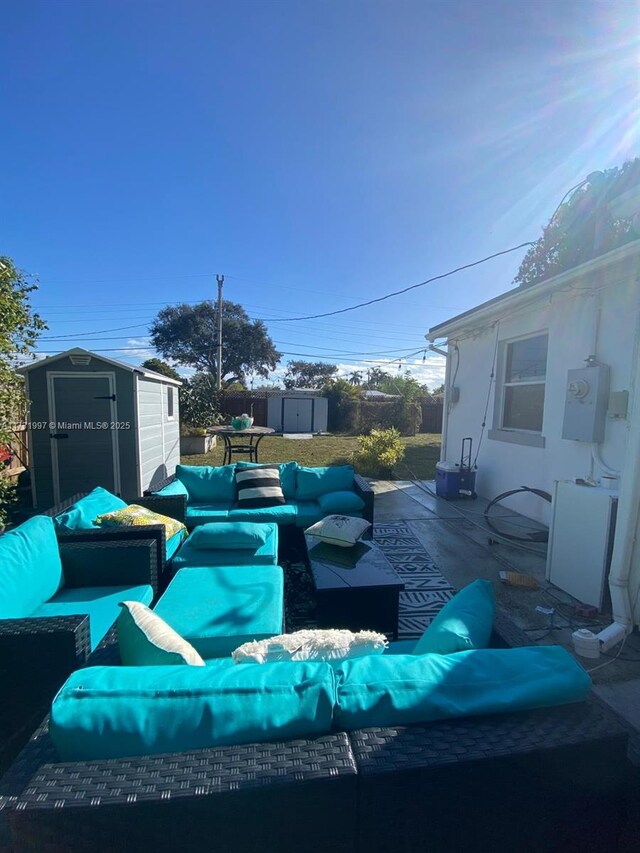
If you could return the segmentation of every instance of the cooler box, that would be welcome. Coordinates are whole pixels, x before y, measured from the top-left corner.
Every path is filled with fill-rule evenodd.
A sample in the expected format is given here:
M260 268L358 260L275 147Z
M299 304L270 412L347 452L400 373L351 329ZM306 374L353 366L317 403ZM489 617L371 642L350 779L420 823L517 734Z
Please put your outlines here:
M454 499L470 497L475 497L475 487L476 471L465 467L463 470L459 464L446 462L438 462L436 465L436 494L445 499Z
M455 498L459 497L460 483L460 468L459 464L448 462L438 462L436 465L436 494L440 497L447 499Z

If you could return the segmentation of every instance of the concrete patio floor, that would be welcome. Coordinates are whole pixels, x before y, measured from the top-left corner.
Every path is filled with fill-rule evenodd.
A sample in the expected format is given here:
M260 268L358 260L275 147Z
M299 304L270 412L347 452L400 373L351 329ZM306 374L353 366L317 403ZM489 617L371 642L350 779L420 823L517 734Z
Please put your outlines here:
M488 502L480 498L472 500L446 501L436 497L434 481L390 481L378 480L371 483L375 493L375 521L403 520L408 523L442 573L457 590L477 578L483 578L492 582L497 603L530 638L532 644L561 644L574 655L571 633L579 627L589 627L596 633L612 620L605 613L590 621L576 616L573 610L578 601L545 580L546 544L525 543L526 550L504 540L497 542L494 534L486 525L483 513ZM640 742L640 636L635 632L628 637L618 659L619 647L615 647L608 657L592 660L575 656L593 678L594 689L634 730L631 758L638 760L636 744ZM535 578L540 585L537 590L511 586L501 582L499 574L502 570L522 572ZM520 528L537 529L541 527L505 507L495 512L507 520L512 532ZM552 617L536 610L538 606L556 610Z

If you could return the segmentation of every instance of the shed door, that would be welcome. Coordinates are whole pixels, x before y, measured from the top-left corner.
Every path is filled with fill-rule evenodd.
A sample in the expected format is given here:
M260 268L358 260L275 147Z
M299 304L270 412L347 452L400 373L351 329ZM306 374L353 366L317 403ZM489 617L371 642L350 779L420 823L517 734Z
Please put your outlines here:
M308 399L293 399L283 398L283 432L287 433L297 433L312 432L313 416L313 401Z
M115 379L113 374L49 374L49 407L51 420L56 427L48 432L51 436L54 498L57 503L79 492L85 492L99 486L117 494L120 489L118 462L118 433L112 426L116 420Z

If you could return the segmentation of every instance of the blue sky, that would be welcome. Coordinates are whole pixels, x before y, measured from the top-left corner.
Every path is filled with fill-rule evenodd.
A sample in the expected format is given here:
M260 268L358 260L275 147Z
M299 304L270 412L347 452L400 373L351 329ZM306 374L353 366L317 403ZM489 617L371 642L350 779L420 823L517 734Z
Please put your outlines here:
M38 350L52 353L78 345L136 364L148 355L147 325L163 304L216 298L215 273L225 274L224 296L264 321L283 359L331 360L347 372L372 366L407 369L431 386L442 381L442 358L418 354L428 328L508 289L525 250L373 306L310 322L291 319L343 308L398 290L537 236L566 190L592 170L610 167L640 153L638 62L639 7L635 0L249 0L239 2L111 0L107 2L24 0L3 6L0 59L2 94L0 250L41 282L32 302L49 324Z

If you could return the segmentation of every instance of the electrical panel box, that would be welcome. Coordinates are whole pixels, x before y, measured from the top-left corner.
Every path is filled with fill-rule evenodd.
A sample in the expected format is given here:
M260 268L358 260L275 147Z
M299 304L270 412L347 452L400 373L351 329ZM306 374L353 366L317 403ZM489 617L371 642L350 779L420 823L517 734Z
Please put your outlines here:
M609 401L609 366L594 364L585 368L569 370L567 377L567 386L562 438L580 441L598 443L604 440L607 409Z

